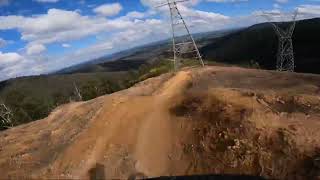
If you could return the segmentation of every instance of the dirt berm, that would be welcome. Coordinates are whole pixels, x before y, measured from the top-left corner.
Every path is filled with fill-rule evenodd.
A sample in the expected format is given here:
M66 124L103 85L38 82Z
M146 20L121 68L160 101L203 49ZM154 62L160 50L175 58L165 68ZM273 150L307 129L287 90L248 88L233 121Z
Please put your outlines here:
M176 73L167 74L141 82L132 88L86 102L71 103L58 107L48 118L0 132L0 178L24 179L29 178L74 179L115 178L171 176L182 175L217 174L239 174L261 176L266 178L289 179L310 179L319 176L320 160L320 76L245 69L234 67L207 67L201 68L185 69Z

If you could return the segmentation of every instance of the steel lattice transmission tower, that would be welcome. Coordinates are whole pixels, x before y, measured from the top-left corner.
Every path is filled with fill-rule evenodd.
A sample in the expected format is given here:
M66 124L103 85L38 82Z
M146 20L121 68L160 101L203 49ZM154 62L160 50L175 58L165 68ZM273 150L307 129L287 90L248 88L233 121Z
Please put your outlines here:
M294 11L291 22L287 22L289 23L288 27L285 28L281 27L281 24L277 24L273 22L272 21L272 17L284 15L285 14L275 13L264 13L263 16L267 18L271 24L277 35L279 40L278 45L278 51L276 67L278 71L285 71L294 72L295 68L295 64L294 53L292 37L296 24L296 18L298 14L298 11Z
M175 70L177 70L184 59L189 58L200 60L199 61L202 67L203 65L204 67L204 63L198 48L193 37L190 32L188 27L179 10L176 3L188 1L186 0L166 0L166 3L163 4L156 7L167 6L168 6L170 10L171 21L172 33L173 55L174 57L173 62L174 60L174 66Z

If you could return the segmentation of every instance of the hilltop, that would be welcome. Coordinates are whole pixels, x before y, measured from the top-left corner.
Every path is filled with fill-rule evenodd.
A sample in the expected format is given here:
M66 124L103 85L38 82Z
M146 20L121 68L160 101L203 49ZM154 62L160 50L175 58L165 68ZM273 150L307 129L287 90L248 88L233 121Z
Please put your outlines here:
M308 179L319 175L320 115L320 75L287 73L230 67L213 67L187 68L175 73L169 73L143 81L128 89L88 101L66 104L55 109L47 118L0 132L0 173L2 178L84 178L91 179L103 177L107 178L150 177L169 175L222 174L243 174L261 176L268 178L290 179L299 178Z

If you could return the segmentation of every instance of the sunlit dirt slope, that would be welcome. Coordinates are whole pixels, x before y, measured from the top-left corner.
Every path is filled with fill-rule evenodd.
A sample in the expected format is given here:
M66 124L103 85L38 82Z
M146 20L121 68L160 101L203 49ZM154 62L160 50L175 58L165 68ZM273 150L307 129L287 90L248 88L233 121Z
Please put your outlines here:
M320 76L245 69L234 67L208 67L202 68L185 69L173 74L167 74L144 81L129 89L86 102L66 104L56 109L48 118L0 132L0 178L75 178L79 179L110 178L149 177L176 175L215 174L243 174L261 176L268 178L298 178L307 179L318 176L320 165L319 151L320 143Z

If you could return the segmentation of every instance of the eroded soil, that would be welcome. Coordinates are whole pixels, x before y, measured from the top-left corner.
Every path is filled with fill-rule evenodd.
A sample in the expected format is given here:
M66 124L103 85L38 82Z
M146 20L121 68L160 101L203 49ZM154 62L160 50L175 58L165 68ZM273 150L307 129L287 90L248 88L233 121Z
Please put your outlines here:
M203 68L185 69L175 74L167 74L147 80L129 89L89 101L63 105L55 110L48 118L0 132L0 170L1 178L83 178L87 179L106 178L152 177L174 175L219 174L243 174L282 179L309 179L319 176L320 164L320 76L245 69L233 67L207 67Z

